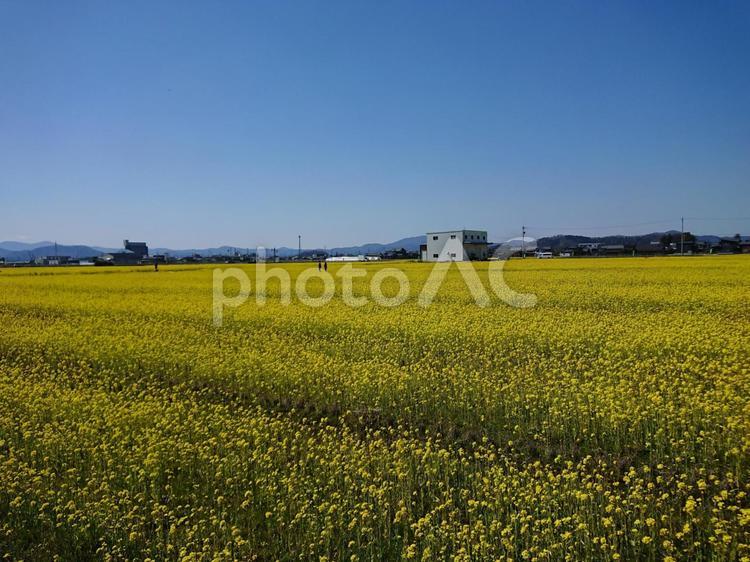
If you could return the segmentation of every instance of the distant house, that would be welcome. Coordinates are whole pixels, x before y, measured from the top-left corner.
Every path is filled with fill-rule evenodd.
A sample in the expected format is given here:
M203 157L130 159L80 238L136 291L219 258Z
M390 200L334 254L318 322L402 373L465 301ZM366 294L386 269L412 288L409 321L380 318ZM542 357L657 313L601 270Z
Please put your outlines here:
M711 249L711 253L723 253L721 254L740 253L742 250L742 245L741 247L742 239L736 238L721 238L716 244L712 245Z
M587 242L578 244L578 249L581 255L598 255L601 243L595 242Z
M424 261L432 262L445 261L487 260L488 256L487 232L479 230L456 230L452 231L432 232L427 233L426 255L422 256Z
M148 247L145 242L133 242L126 239L123 242L124 248L122 251L106 253L98 257L94 262L98 265L137 265L143 263L153 263L149 256Z
M145 242L132 242L127 239L123 241L124 249L131 252L141 259L149 255L148 247Z
M626 248L624 244L612 244L608 245L603 245L599 246L598 251L599 255L609 256L624 255L626 252Z
M121 252L114 252L101 255L101 256L95 260L97 265L138 265L142 259L133 252L128 250Z
M377 261L381 260L379 256L375 256L363 255L361 254L356 256L337 256L329 257L324 260L327 262L356 262Z
M387 250L381 253L381 257L384 259L408 259L417 257L421 255L421 250L419 254L414 253L416 252L411 252L402 247L403 248Z
M664 245L661 241L657 240L643 240L637 242L635 250L638 255L663 255L666 253L666 249Z
M71 260L71 256L39 256L34 259L34 264L39 265L52 266L68 264Z
M705 250L706 246L704 242L694 239L677 242L673 242L669 244L669 250L674 253L694 254Z
M571 246L565 246L559 248L558 253L560 257L570 257L579 256L582 254L582 250L580 248Z
M365 255L359 255L357 256L335 256L329 257L324 260L327 262L360 262L365 261Z

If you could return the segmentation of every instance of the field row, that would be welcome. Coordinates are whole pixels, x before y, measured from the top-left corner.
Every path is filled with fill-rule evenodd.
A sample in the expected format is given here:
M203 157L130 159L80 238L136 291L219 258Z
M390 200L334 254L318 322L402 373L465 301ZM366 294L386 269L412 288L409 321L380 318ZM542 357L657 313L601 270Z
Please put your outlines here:
M377 558L583 560L739 559L750 554L750 289L750 261L742 257L656 259L510 261L505 278L514 289L538 295L537 307L517 310L496 299L486 309L475 306L459 273L451 271L433 306L423 309L413 297L397 308L346 306L338 294L325 307L283 306L272 286L265 307L250 302L227 311L223 328L211 322L211 268L2 271L0 279L0 551L28 560L101 558L130 559L246 559ZM431 271L423 264L400 264L416 294ZM353 285L362 294L378 264ZM288 266L293 280L304 269Z

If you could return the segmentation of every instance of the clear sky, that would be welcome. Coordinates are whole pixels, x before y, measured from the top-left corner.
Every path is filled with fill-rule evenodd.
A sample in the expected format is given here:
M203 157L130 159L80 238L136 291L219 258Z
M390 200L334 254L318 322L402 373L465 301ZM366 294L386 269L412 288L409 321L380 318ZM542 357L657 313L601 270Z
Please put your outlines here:
M176 248L220 245L296 245L298 233L306 247L388 241L433 230L461 227L487 229L493 241L518 235L522 224L530 225L529 235L627 233L679 228L679 216L735 220L686 221L686 228L701 233L750 234L750 71L750 2L732 2L336 1L264 2L58 1L0 0L0 240L39 240L119 246L123 237Z

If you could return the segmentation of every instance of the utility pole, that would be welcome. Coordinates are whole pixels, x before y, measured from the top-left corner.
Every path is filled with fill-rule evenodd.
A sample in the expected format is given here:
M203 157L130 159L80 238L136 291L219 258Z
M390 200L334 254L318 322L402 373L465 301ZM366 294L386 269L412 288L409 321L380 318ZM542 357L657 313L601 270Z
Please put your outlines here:
M302 259L301 258L301 235L298 235L298 260Z
M526 257L525 250L525 235L526 229L525 231L525 226L522 226L522 258L524 258Z
M680 239L681 249L680 254L684 256L684 217L681 217L681 241Z

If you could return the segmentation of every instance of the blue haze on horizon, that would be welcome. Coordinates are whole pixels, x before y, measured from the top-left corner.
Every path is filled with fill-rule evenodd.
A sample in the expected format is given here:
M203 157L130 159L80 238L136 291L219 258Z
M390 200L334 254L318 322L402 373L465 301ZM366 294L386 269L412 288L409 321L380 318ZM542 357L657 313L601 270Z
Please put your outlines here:
M455 227L487 229L493 241L518 236L523 223L535 237L558 233L627 234L679 228L681 215L692 232L717 234L750 233L750 2L370 2L348 1L308 2L69 2L0 0L0 240L45 240L118 247L123 238L147 240L151 247L296 246L299 233L306 248L380 242Z

